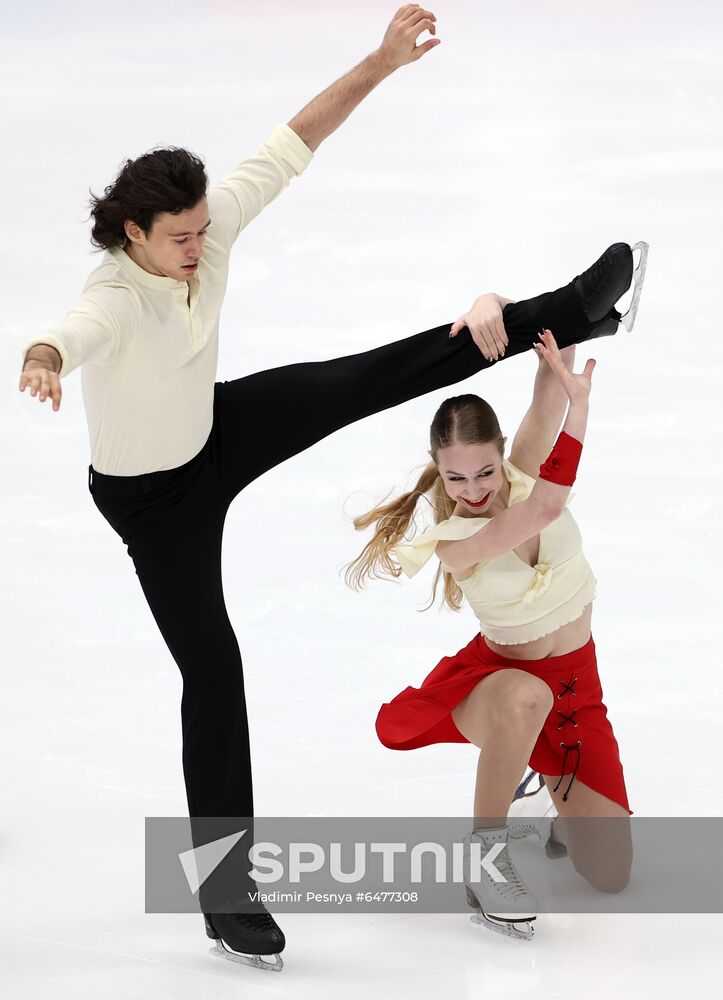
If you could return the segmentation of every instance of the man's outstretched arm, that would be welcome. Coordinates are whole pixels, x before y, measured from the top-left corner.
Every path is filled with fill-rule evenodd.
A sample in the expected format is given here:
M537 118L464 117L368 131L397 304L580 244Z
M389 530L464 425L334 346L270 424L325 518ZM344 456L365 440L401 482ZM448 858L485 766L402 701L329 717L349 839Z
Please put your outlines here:
M417 4L406 4L397 11L387 29L380 47L368 56L358 65L312 100L287 124L299 136L310 150L315 151L323 141L340 126L363 99L384 79L401 66L417 60L439 43L439 39L433 38L417 46L417 38L426 30L436 35L435 15Z

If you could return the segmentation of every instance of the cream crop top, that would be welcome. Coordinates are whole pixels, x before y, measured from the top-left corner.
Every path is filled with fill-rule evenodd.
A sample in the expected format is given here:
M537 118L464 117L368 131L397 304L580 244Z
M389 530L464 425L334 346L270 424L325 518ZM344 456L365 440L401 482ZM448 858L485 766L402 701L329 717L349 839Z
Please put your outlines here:
M456 581L479 620L482 634L498 644L519 644L540 638L577 619L595 596L596 581L582 552L580 531L568 509L540 532L539 562L532 568L512 551L476 564L468 578ZM396 546L393 551L406 575L412 578L434 553L439 540L464 540L487 526L493 518L463 517L454 515L407 543ZM509 507L529 497L536 480L504 459L503 469L510 486ZM452 572L443 563L442 569Z

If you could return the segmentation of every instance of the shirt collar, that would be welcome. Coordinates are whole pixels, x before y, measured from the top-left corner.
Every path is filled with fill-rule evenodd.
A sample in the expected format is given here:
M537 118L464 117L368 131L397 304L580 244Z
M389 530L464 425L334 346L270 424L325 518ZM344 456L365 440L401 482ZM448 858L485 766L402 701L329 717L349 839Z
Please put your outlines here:
M187 282L165 276L152 274L139 266L121 247L113 247L108 252L112 259L131 277L137 282L152 288L177 290L185 288L187 291L188 286Z

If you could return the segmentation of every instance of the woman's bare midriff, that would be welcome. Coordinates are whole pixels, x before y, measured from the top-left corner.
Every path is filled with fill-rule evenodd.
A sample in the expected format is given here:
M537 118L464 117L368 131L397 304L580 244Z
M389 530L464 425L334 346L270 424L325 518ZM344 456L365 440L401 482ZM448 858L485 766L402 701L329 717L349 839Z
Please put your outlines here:
M523 660L530 660L539 659L566 654L582 647L587 643L591 635L592 604L589 604L578 619L561 627L551 634L530 642L511 645L497 644L485 636L485 641L490 649L507 658Z
M563 626L550 634L530 642L510 645L496 643L485 636L485 641L490 649L505 657L522 660L531 660L563 655L580 648L587 643L591 635L592 604L588 604L578 619ZM512 550L523 562L532 567L538 562L540 547L540 535L536 534ZM506 497L501 497L498 513L507 507L509 492ZM458 516L469 516L458 503L453 513ZM465 577L456 577L458 582ZM472 572L471 567L466 575Z

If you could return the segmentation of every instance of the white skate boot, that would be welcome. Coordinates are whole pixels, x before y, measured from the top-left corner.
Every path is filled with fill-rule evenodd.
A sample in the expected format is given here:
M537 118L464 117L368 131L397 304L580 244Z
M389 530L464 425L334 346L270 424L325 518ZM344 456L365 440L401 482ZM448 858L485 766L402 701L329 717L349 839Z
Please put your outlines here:
M565 858L568 854L566 846L553 837L553 824L558 815L557 810L541 775L534 771L530 771L518 788L508 813L508 824L510 828L510 840L519 839L535 834L539 839L548 858L554 859ZM531 792L525 789L535 782L534 778L538 780L538 787Z
M477 830L465 837L464 845L464 868L468 903L477 911L470 920L518 940L531 940L534 933L533 923L536 918L537 902L519 875L510 856L508 840L509 828L504 826L498 828Z

